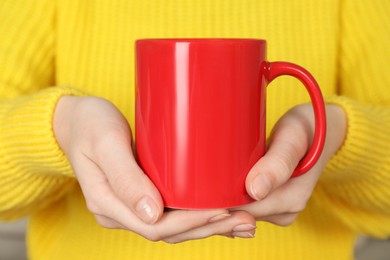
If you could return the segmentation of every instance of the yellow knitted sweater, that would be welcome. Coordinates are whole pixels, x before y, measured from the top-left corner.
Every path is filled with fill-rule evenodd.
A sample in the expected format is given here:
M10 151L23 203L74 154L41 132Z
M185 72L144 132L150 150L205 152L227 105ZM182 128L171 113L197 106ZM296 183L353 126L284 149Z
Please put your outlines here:
M386 0L330 0L322 1L300 0L100 0L3 0L0 5L0 220L11 220L30 215L28 242L31 259L285 259L351 259L354 240L359 233L383 237L390 236L390 146L390 18L390 2ZM247 240L218 237L172 245L161 242L150 242L128 231L105 229L99 226L87 209L73 172L66 158L57 144L52 132L52 114L57 101L63 95L95 95L111 100L123 113L134 128L134 39L153 37L239 37L268 39L268 57L270 61L285 60L297 63L307 68L317 79L328 102L336 103L344 108L348 116L348 129L347 138L343 146L327 165L307 207L294 224L288 227L279 227L263 222L258 223L257 238ZM286 77L277 80L268 87L268 131L280 116L292 106L309 100L303 87L296 80Z

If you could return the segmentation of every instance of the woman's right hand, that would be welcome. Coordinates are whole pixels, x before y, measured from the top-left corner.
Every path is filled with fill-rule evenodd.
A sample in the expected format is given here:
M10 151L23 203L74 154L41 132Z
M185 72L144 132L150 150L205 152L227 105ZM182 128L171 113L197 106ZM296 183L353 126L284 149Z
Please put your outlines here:
M253 237L255 230L255 219L245 211L230 212L224 209L195 211L185 210L172 210L165 212L162 199L157 189L139 167L133 155L131 143L131 130L125 118L111 102L97 97L87 97L65 96L59 99L54 115L53 124L53 130L58 143L70 161L85 198L87 206L101 226L108 228L131 230L150 240L155 241L163 240L170 243L182 242L188 240L204 238L214 235L221 235L248 238Z

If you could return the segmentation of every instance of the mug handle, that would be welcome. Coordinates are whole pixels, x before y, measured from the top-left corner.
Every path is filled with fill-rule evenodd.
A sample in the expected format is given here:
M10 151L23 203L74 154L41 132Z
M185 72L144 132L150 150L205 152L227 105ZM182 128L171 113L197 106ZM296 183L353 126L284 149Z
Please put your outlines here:
M322 94L316 81L312 75L304 68L295 64L287 62L265 62L263 66L265 79L269 83L279 76L286 75L292 76L300 80L306 88L310 96L312 105L314 110L315 122L315 130L313 142L308 152L305 156L299 163L291 176L296 177L305 173L315 165L321 154L324 146L326 135L326 117L325 106Z

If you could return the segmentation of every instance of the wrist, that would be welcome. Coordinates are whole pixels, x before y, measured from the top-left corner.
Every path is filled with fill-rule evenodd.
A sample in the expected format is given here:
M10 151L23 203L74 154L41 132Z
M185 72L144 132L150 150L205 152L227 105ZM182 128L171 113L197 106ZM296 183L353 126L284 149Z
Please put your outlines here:
M328 137L326 141L325 146L331 150L331 155L335 154L340 148L343 144L346 137L347 127L347 118L346 114L344 110L341 106L333 104L326 105L327 121L327 133Z
M67 154L69 141L70 141L71 124L71 120L74 115L77 115L76 107L83 97L73 96L62 96L58 101L54 111L53 118L53 129L54 135L61 149Z

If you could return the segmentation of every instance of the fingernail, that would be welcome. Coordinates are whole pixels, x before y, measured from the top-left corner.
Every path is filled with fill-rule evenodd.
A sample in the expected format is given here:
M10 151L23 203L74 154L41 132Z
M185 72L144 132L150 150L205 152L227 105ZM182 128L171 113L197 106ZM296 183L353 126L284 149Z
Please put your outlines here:
M149 197L147 196L143 196L138 202L136 206L136 211L139 218L143 221L148 224L152 224L156 222L158 218L158 208L154 201Z
M233 231L236 232L244 232L251 231L257 228L255 227L257 226L255 226L251 224L240 224L242 225L238 225L233 228Z
M210 223L216 222L231 216L231 214L226 213L224 214L220 214L215 216L210 219L209 220Z
M235 237L246 238L253 238L255 237L254 234L253 234L249 232L234 232L231 234Z
M263 174L259 174L253 181L251 187L251 191L256 200L260 200L264 198L270 191L272 188L272 184L268 177Z

